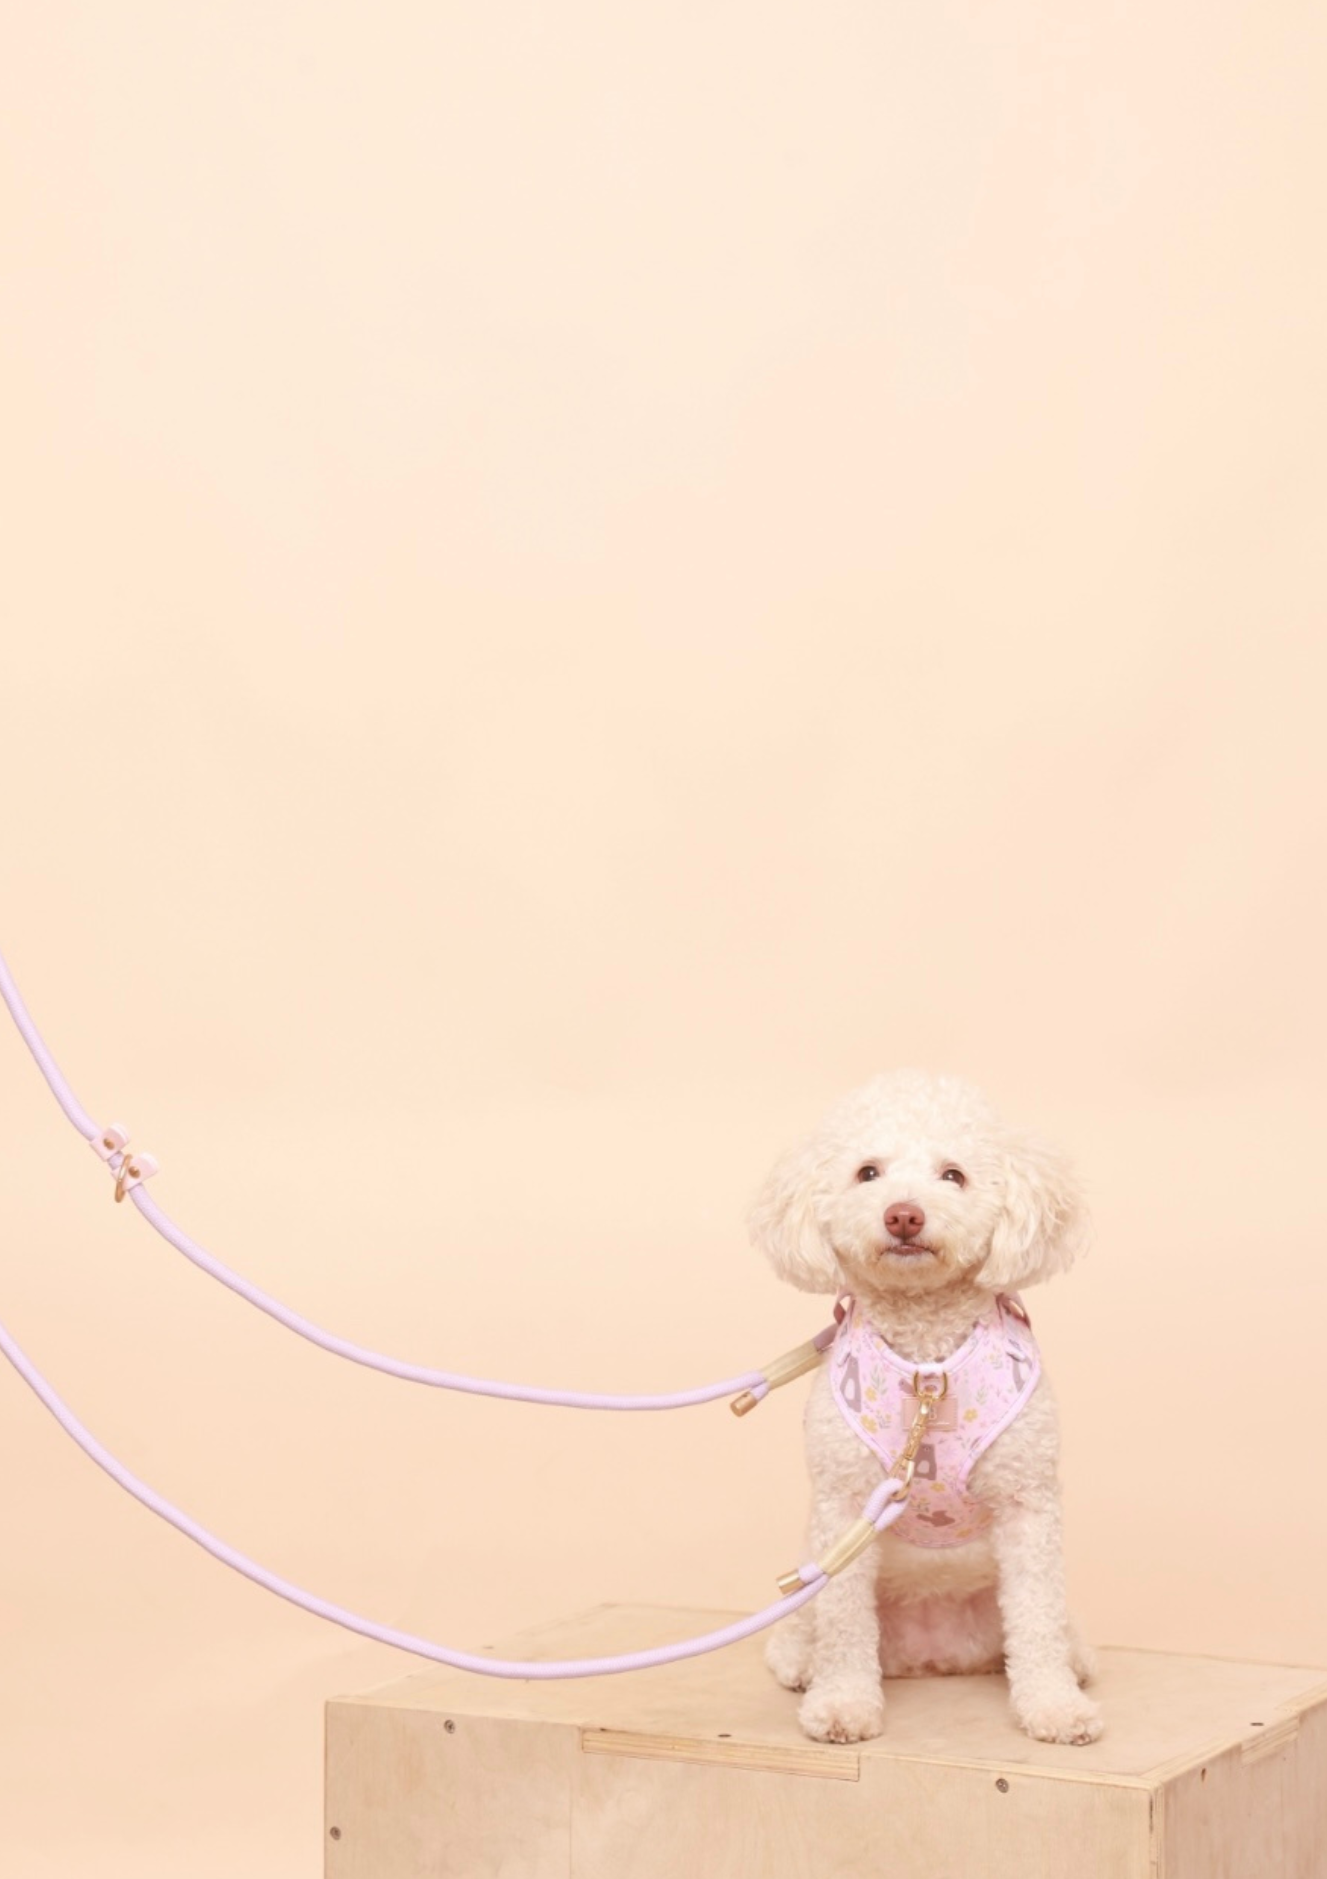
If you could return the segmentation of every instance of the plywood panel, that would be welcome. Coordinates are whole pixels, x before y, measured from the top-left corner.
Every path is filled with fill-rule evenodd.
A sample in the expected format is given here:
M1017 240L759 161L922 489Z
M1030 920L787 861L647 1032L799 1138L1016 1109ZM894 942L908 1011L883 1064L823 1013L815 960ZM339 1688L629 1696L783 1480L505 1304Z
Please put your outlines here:
M924 1879L971 1873L985 1879L1065 1879L1067 1846L1082 1849L1092 1879L1149 1879L1149 1799L1143 1790L1032 1780L998 1791L992 1778L975 1770L942 1769L919 1761L876 1765L857 1783L796 1781L777 1774L684 1762L643 1764L597 1756L588 1758L579 1774L573 1817L573 1879L675 1879L678 1873L733 1875L733 1879L857 1879L876 1871L897 1879Z
M755 1639L712 1656L646 1672L562 1682L493 1680L433 1669L328 1707L329 1879L710 1879L848 1879L883 1870L893 1879L1059 1879L1078 1871L1087 1879L1327 1879L1327 1681L1322 1670L1107 1649L1099 1686L1108 1726L1102 1742L1083 1749L1031 1742L1012 1722L1002 1677L891 1682L885 1735L858 1745L812 1744L796 1725L797 1698L773 1683ZM727 1622L729 1614L603 1606L511 1641L500 1654L533 1658L601 1655L681 1637Z
M1327 1705L1326 1701L1307 1707L1302 1715L1297 1758L1295 1802L1296 1835L1291 1866L1291 1879L1327 1879Z
M327 1879L570 1879L570 1812L579 1747L575 1734L560 1728L468 1717L447 1728L447 1717L336 1703L328 1711L325 1822Z

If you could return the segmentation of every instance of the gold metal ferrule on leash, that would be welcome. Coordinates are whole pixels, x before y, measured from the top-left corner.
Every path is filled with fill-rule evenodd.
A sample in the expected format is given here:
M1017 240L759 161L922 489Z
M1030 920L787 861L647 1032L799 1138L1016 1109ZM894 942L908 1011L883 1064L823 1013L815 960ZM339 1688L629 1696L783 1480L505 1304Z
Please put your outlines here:
M827 1347L813 1339L765 1365L760 1373L771 1391L818 1367L825 1355ZM747 1389L730 1402L731 1411L739 1417L748 1414L763 1398Z
M889 1475L899 1477L900 1483L891 1497L891 1503L905 1499L910 1489L918 1456L929 1423L948 1391L948 1375L940 1372L938 1389L923 1389L923 1383L936 1381L934 1377L924 1379L919 1371L913 1378L913 1391L919 1405L903 1447ZM877 1535L877 1529L870 1520L860 1517L835 1540L816 1563L826 1577L833 1577L864 1552ZM780 1592L787 1596L801 1589L805 1583L800 1568L781 1574L776 1581Z

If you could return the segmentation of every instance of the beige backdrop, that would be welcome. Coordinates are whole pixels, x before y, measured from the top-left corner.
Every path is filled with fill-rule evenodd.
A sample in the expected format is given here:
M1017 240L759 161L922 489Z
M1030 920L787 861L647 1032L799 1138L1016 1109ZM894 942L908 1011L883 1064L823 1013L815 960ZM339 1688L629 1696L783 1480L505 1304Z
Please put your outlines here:
M899 1062L960 1070L1076 1152L1100 1223L1095 1257L1031 1301L1065 1411L1072 1591L1098 1640L1327 1664L1321 1408L1326 1237L1323 1068L1324 18L1303 5L905 4L217 6L57 4L11 11L0 73L4 155L3 949L83 1103L162 1158L158 1200L220 1256L331 1327L416 1359L590 1388L683 1386L759 1362L823 1323L822 1303L780 1288L744 1244L743 1210L771 1155L844 1087ZM738 1425L722 1407L661 1418L584 1418L417 1392L307 1348L191 1270L110 1192L3 1025L4 1321L91 1426L140 1473L263 1562L351 1606L465 1646L603 1599L753 1608L801 1541L800 1388ZM310 1879L320 1870L320 1701L411 1667L248 1588L132 1504L80 1457L8 1369L2 1376L0 1860L7 1875Z

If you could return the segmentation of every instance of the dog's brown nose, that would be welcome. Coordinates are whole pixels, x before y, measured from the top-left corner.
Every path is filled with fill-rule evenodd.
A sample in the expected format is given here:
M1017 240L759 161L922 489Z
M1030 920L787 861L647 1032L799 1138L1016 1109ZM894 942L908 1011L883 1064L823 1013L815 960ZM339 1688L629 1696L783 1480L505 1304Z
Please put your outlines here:
M915 1238L922 1230L925 1224L925 1214L917 1203L908 1200L893 1204L885 1211L884 1222L887 1229L896 1239L906 1242Z

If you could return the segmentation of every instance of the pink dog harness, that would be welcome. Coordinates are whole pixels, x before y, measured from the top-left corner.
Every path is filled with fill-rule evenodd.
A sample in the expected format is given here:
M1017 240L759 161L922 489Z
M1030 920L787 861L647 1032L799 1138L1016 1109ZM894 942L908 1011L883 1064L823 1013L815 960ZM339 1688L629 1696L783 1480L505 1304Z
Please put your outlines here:
M941 1365L919 1365L897 1354L869 1324L858 1317L855 1301L850 1299L829 1356L832 1390L849 1427L892 1472L916 1414L915 1378L926 1388L947 1379L947 1389L931 1420L917 1456L910 1498L892 1531L911 1544L932 1548L957 1545L975 1538L989 1526L990 1512L965 1487L973 1465L1028 1402L1040 1374L1040 1358L1025 1310L1016 1295L998 1294L961 1347Z

